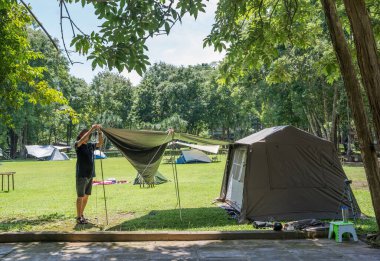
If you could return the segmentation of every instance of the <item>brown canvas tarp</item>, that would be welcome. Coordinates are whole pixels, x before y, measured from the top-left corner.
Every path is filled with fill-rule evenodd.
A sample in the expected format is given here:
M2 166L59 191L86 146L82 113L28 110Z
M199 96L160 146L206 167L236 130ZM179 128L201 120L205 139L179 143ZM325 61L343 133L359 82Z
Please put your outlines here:
M241 219L266 220L272 219L281 220L296 220L308 218L341 218L339 207L342 203L341 197L344 189L346 176L343 170L332 143L290 126L281 126L267 129L238 141L230 148L220 197L224 200L230 200L227 196L231 179L230 175L234 154L238 148L246 148L245 176L244 176L241 207ZM360 210L354 197L353 202L357 210ZM349 206L346 198L342 204Z
M229 144L229 143L222 141L204 138L189 134L183 133L176 133L170 134L160 131L149 131L131 130L111 128L104 128L102 130L106 136L124 155L143 178L145 183L152 184L154 181L154 176L157 171L165 150L168 143L174 140L179 140L201 144L224 145Z

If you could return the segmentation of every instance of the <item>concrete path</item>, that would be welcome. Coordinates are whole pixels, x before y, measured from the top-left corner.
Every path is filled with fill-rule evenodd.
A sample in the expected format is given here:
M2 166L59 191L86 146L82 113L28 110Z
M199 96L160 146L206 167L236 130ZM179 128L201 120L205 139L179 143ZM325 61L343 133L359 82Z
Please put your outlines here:
M236 261L241 260L252 260L256 261L265 260L358 260L364 261L380 260L380 249L375 249L368 246L362 242L349 242L337 243L332 240L322 239L314 239L312 240L241 240L219 241L167 241L145 242L91 243L10 243L0 244L0 260L36 260L40 261L57 260L232 260Z

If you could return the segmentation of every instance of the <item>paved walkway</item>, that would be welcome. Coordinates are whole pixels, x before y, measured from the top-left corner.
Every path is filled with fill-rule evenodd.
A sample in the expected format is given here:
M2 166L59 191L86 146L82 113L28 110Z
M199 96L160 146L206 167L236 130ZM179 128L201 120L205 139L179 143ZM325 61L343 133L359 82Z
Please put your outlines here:
M380 249L374 249L361 242L356 243L351 241L350 242L336 243L334 241L325 239L316 239L312 240L242 240L220 241L173 241L105 243L12 243L0 244L0 260L41 260L45 261L52 260L232 260L236 261L241 260L252 260L256 261L265 260L358 260L366 261L375 260L380 260Z

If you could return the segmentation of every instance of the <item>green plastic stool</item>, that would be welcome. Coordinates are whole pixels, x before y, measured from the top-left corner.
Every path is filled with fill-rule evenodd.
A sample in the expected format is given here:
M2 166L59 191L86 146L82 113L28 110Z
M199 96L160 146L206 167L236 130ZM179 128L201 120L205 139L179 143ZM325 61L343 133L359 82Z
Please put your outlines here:
M329 234L328 238L331 239L333 233L335 234L335 238L336 242L342 242L342 237L344 233L350 233L355 241L358 241L358 238L355 230L354 225L352 222L348 222L338 221L336 222L330 222L329 233Z

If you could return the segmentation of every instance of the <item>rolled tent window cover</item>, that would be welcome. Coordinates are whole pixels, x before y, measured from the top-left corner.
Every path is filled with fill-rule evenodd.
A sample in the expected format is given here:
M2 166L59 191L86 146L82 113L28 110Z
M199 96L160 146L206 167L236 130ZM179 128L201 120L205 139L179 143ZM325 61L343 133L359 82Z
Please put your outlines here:
M102 130L107 138L119 149L143 178L146 183L151 184L154 182L154 176L157 171L168 143L174 140L179 140L188 142L192 142L200 144L217 145L226 145L230 144L227 142L200 137L184 133L177 133L169 134L166 132L159 131L131 130L111 128L104 128Z

